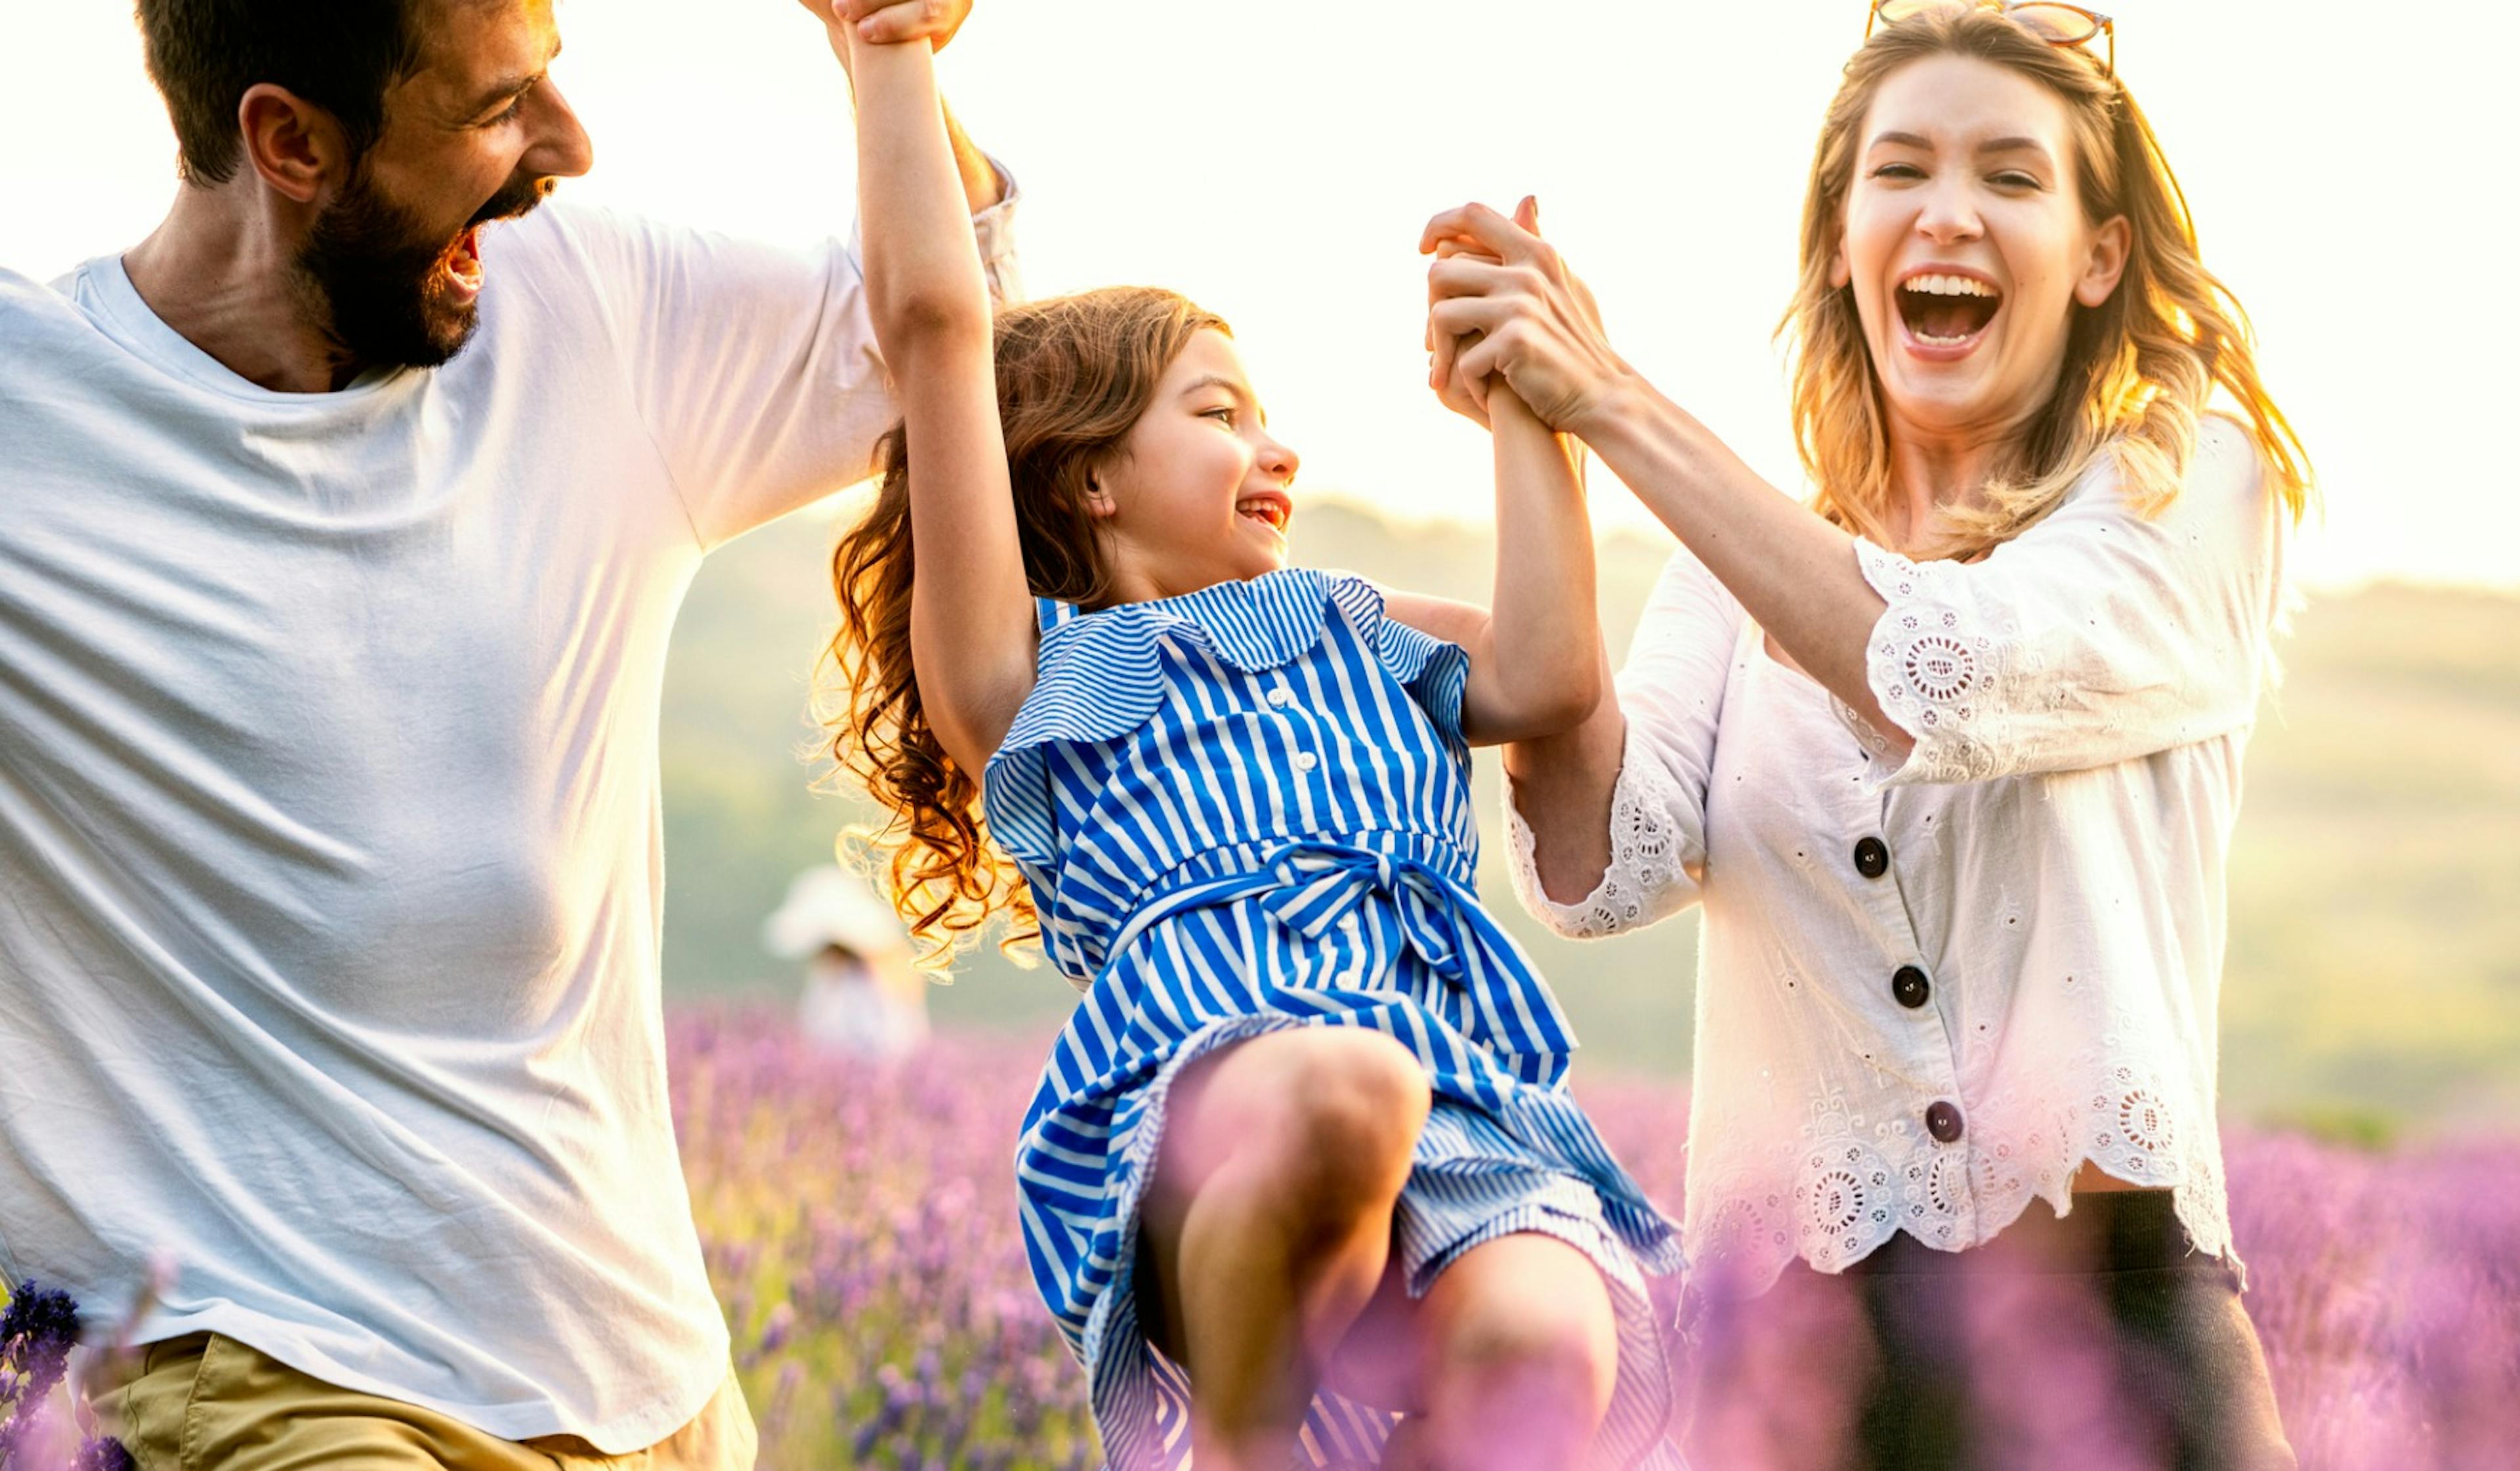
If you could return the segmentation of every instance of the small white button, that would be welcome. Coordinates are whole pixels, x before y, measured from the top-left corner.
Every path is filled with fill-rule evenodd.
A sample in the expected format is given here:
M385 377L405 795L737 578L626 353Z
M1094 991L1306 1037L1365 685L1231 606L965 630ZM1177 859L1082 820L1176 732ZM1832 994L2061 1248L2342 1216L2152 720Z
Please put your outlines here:
M1294 696L1291 690L1282 686L1270 690L1266 698L1271 705L1282 708L1292 703Z
M1293 760L1297 769L1308 772L1314 770L1319 762L1318 757L1310 752L1303 752L1297 754Z

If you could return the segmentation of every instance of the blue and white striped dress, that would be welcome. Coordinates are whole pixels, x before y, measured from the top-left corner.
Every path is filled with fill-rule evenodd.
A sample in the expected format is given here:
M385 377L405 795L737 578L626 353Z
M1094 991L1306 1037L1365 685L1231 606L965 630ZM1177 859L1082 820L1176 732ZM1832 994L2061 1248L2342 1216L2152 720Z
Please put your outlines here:
M1054 1048L1016 1157L1023 1230L1035 1281L1089 1372L1096 1419L1114 1471L1188 1465L1188 1383L1140 1332L1134 1277L1141 1194L1157 1156L1168 1085L1192 1058L1269 1031L1306 1025L1370 1026L1407 1044L1424 1063L1436 1101L1398 1212L1395 1250L1416 1295L1468 1247L1515 1231L1547 1232L1585 1250L1609 1283L1621 1333L1617 1393L1599 1447L1605 1466L1678 1465L1665 1440L1670 1379L1642 1274L1678 1269L1673 1227L1614 1160L1563 1086L1573 1037L1543 981L1473 896L1477 836L1460 718L1468 660L1462 649L1388 619L1372 585L1348 576L1292 569L1174 598L1085 613L1044 599L1038 683L984 774L988 830L1029 880L1049 959L1085 995ZM1372 1466L1395 1417L1325 1392L1314 1403L1303 1447L1315 1466Z

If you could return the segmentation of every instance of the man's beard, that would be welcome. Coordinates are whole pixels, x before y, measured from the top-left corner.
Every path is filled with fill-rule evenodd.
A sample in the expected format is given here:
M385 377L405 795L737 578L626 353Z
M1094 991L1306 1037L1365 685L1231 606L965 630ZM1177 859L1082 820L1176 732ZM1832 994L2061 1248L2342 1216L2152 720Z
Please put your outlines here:
M413 212L383 196L364 167L353 184L318 216L295 259L299 278L327 317L326 330L353 369L440 366L461 351L477 324L477 300L460 300L451 292L442 267L462 232L433 238ZM465 229L528 212L548 194L548 180L520 177L513 179L467 222Z

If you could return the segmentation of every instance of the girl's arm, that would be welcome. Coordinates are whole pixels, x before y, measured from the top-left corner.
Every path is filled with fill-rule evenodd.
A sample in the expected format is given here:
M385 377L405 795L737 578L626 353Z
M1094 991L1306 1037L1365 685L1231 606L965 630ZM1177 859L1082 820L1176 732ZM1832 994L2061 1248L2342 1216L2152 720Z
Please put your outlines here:
M1500 384L1491 388L1488 400L1497 481L1497 559L1492 610L1413 594L1391 594L1386 605L1398 621L1462 645L1470 658L1462 711L1463 735L1474 744L1500 744L1568 731L1591 716L1604 684L1601 641L1596 605L1593 540L1575 450Z
M1692 554L1676 548L1644 603L1624 667L1590 719L1568 733L1507 746L1504 753L1516 878L1528 908L1560 933L1590 938L1650 924L1695 899L1704 860L1706 801L1712 782L1728 679L1746 617L1740 607Z
M1390 605L1399 620L1461 645L1470 656L1462 718L1465 737L1475 744L1513 743L1572 734L1598 718L1597 708L1608 681L1595 595L1594 546L1574 442L1552 432L1500 377L1483 384L1474 403L1452 404L1491 428L1497 486L1497 563L1492 612L1431 599L1403 597ZM1514 212L1517 225L1537 230L1537 201L1526 197Z
M1594 713L1603 688L1603 655L1597 604L1593 529L1587 511L1578 451L1572 441L1553 433L1501 382L1488 396L1497 482L1498 551L1492 611L1483 639L1470 647L1471 661L1463 711L1465 735L1483 744L1529 739L1570 730Z
M1612 806L1621 775L1628 721L1613 687L1606 652L1598 642L1591 665L1603 695L1585 717L1568 728L1503 741L1505 768L1518 814L1534 837L1534 885L1540 897L1561 905L1576 904L1597 889L1612 860ZM1468 649L1479 646L1492 621L1486 609L1459 601L1386 590L1386 612L1403 623ZM1472 680L1476 679L1480 656L1472 654Z
M995 390L991 308L963 185L941 112L929 42L871 43L853 26L834 21L831 37L850 65L857 93L860 209L869 311L907 425L914 569L911 638L922 705L950 757L968 772L978 773L998 747L1033 683L1037 634L1021 556Z

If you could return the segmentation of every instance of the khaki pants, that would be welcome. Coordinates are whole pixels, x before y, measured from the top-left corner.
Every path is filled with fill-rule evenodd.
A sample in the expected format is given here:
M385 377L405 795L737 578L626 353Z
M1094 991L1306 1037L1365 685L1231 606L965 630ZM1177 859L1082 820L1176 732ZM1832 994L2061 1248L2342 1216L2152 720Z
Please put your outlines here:
M713 1399L690 1424L653 1448L608 1456L576 1437L559 1436L519 1443L501 1440L435 1411L332 1386L300 1373L231 1338L199 1334L148 1346L136 1378L98 1390L92 1402L104 1432L121 1440L143 1471L304 1471L319 1467L359 1471L752 1471L757 1435L733 1371Z

